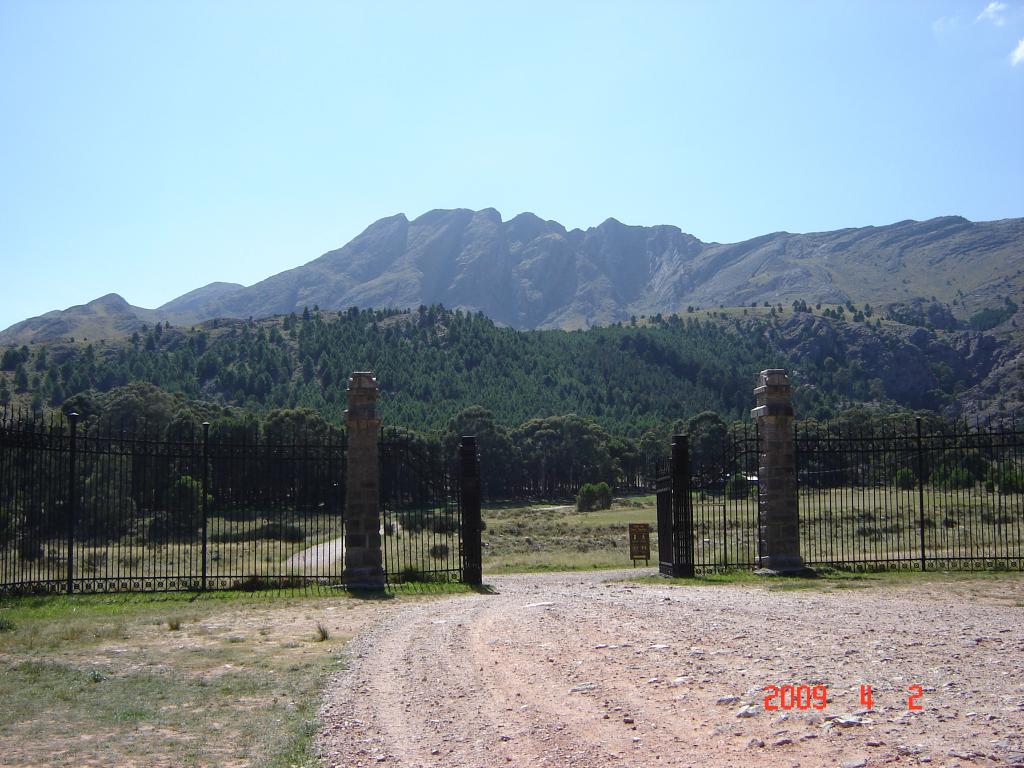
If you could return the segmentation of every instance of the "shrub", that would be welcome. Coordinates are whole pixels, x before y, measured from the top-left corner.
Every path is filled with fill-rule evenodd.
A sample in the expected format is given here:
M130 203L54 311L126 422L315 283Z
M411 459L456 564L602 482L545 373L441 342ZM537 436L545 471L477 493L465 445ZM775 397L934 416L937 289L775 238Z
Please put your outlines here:
M192 537L203 525L202 488L201 483L187 475L179 477L168 489L165 498L164 508L154 513L149 530L149 538L156 541L179 537ZM207 495L207 504L212 500Z
M612 500L612 491L607 482L600 482L596 484L586 483L580 489L577 499L577 510L583 512L610 508Z
M219 543L236 543L248 541L267 540L275 540L298 543L304 541L305 535L301 528L295 525L275 522L261 525L241 531L223 531L212 534L209 540Z
M1024 476L1016 467L1010 466L1005 466L1001 467L991 466L987 476L986 488L995 487L1000 494L1020 493L1024 489Z
M744 475L740 473L734 473L725 484L725 493L728 499L744 499L749 497L751 492L750 484Z
M0 506L0 546L6 546L15 541L17 533L24 525L24 517L19 510L12 506Z
M964 468L960 467L941 469L934 474L931 479L933 484L948 490L965 489L973 488L975 483L975 479L971 472Z
M578 494L576 507L578 511L585 512L593 510L596 504L596 491L593 485L588 483L581 486Z
M456 521L451 515L443 514L434 514L431 524L431 530L435 533L441 534L454 533L459 529Z
M302 529L294 524L278 523L268 523L256 529L257 538L265 540L276 540L297 543L304 541L305 535Z
M130 529L136 509L131 493L132 479L130 462L112 457L102 457L96 464L84 483L83 501L76 527L76 535L81 541L103 542L118 539Z
M895 476L895 483L897 488L901 490L911 490L915 488L917 484L917 480L913 471L908 468L903 468L898 471Z
M30 561L34 561L41 560L44 556L44 551L40 542L29 536L23 536L18 543L18 549L19 555L23 560Z
M987 511L982 513L980 517L982 522L989 525L1007 525L1012 523L1014 519L1011 515L1003 513L998 513Z
M431 547L429 551L430 556L435 559L443 559L447 557L449 553L449 549L448 544L436 544Z

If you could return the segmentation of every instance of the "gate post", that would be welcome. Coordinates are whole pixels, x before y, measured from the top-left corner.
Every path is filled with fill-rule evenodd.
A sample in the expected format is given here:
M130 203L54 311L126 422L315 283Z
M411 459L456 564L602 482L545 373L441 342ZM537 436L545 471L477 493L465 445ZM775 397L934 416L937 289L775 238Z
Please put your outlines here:
M768 369L760 372L759 386L755 388L757 407L750 413L757 421L761 441L758 482L759 486L759 554L756 563L760 573L793 575L813 573L805 567L800 551L800 540L796 469L795 443L793 430L794 414L791 402L791 390L786 369Z
M383 566L382 541L380 530L380 468L378 437L380 422L376 415L377 384L371 372L354 372L349 379L347 392L348 408L345 413L347 432L347 460L344 567L343 582L349 589L384 589L386 581Z
M694 578L694 545L688 435L677 435L673 437L671 449L671 488L673 528L673 577Z
M459 449L460 493L460 502L462 518L463 583L478 586L482 584L481 499L480 486L480 468L475 436L462 436Z

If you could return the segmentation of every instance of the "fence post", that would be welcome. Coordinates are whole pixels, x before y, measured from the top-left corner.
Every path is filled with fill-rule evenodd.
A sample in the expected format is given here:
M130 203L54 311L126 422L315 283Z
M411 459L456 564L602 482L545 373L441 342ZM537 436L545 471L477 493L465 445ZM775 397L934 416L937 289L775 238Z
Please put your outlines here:
M201 578L201 591L207 591L208 568L207 564L208 544L208 476L209 472L208 445L210 422L202 422L203 434L202 457L203 466L202 479L202 555Z
M670 469L673 527L673 577L694 578L694 544L688 437L687 435L675 435L672 440Z
M916 442L917 464L918 488L919 531L920 539L920 562L922 572L926 571L925 532L924 489L924 461L922 437L922 422L921 417L916 417Z
M72 594L74 586L74 540L77 509L77 470L76 466L77 452L77 424L79 415L76 411L68 414L70 424L70 441L68 491L69 496L68 507L68 521L67 578L66 589L68 594Z
M349 589L383 589L387 583L383 565L382 539L380 531L380 462L378 441L380 422L376 415L377 383L371 372L354 372L348 381L348 408L345 412L348 440L343 582Z
M791 390L786 369L768 369L760 372L759 386L754 389L758 406L750 414L756 419L760 437L759 486L759 554L756 563L760 573L796 575L813 573L805 565L800 553L799 515L796 479L797 474L793 426L794 414L791 402Z
M460 503L462 514L463 583L478 586L482 584L481 497L479 460L475 436L462 436L459 449L460 483Z

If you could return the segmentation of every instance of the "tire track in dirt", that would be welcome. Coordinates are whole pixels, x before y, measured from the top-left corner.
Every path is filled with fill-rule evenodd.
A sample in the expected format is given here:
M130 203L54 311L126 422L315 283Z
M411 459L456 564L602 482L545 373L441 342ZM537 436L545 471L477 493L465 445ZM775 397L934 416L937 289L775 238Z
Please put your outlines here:
M753 763L810 766L862 765L1002 766L1024 761L1024 614L1019 607L1024 581L1008 583L1021 594L1005 605L1005 585L989 585L976 600L951 599L928 584L836 592L767 590L760 587L676 587L605 582L616 574L557 574L492 578L497 594L462 596L401 608L352 644L352 667L330 685L322 715L321 749L327 766L466 766L731 766ZM765 684L827 684L828 711L766 712L761 705ZM903 688L919 681L925 688L926 711L908 713ZM859 704L859 684L873 682L878 700L870 713ZM753 705L749 717L739 715L744 705Z

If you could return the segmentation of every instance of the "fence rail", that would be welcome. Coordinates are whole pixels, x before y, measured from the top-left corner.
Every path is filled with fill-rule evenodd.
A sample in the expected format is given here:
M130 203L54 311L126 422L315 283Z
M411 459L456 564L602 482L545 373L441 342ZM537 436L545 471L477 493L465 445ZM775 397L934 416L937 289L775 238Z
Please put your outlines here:
M1015 424L980 426L952 425L942 430L925 430L920 419L886 430L852 429L834 425L797 426L795 440L801 553L808 566L862 570L907 569L928 570L1024 570L1024 433ZM758 507L758 471L759 437L754 429L737 429L721 439L718 449L689 457L694 524L695 570L698 574L738 568L753 568L760 545Z
M384 567L390 581L461 581L463 576L462 513L456 481L447 471L445 457L438 446L420 442L401 430L389 429L382 432L380 445L381 479L381 507L383 523L383 551Z
M132 434L72 418L17 417L9 412L0 417L0 592L66 592L157 591L250 587L262 584L340 583L343 569L345 443L306 433L296 433L288 439L268 440L253 431L212 437L207 425L174 435Z
M924 431L920 419L889 431L845 430L835 427L814 427L796 431L801 544L801 551L807 564L850 568L939 569L1021 569L1024 555L1024 461L1024 435L1013 425L967 427L961 424L940 432Z

